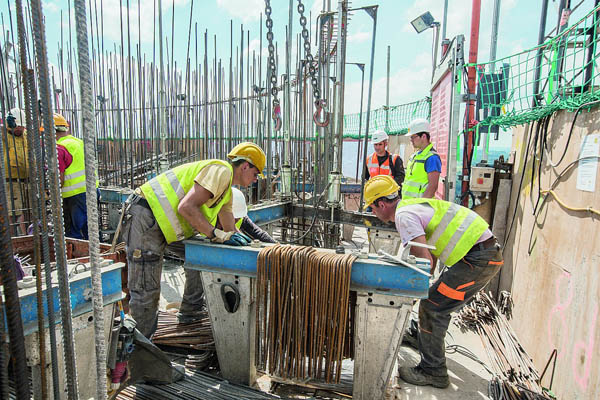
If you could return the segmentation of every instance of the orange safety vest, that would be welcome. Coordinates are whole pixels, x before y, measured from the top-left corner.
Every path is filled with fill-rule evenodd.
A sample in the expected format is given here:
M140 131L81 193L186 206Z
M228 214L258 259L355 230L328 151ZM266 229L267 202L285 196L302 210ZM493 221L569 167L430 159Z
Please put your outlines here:
M367 161L367 167L369 172L370 178L371 178L377 175L387 175L391 176L392 174L390 163L390 158L394 157L393 158L393 164L395 165L399 156L395 154L393 156L389 153L386 159L383 164L379 165L377 154L374 152Z

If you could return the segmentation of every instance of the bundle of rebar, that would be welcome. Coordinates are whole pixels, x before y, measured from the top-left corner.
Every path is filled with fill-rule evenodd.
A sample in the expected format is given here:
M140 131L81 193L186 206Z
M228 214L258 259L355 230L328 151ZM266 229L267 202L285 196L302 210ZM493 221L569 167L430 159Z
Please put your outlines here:
M497 306L487 293L479 292L471 303L464 307L459 313L456 323L463 330L470 330L475 332L479 335L491 365L489 365L494 376L490 383L489 394L492 399L550 399L540 385L540 376L531 358L520 343L514 331L508 322L507 318L499 311ZM506 296L504 296L503 303L506 303Z
M350 298L350 285L351 267L356 257L349 255L340 255L330 252L318 251L311 247L278 245L261 249L257 262L257 281L256 356L258 368L280 378L305 381L309 379L339 383L343 358L352 356L351 352L352 302Z
M187 349L213 351L215 350L215 345L212 333L211 322L207 312L202 312L202 316L196 322L180 324L175 314L163 311L159 311L157 329L153 337L154 344Z
M197 371L193 373L186 371L185 379L178 382L165 385L154 385L138 384L134 386L128 386L116 396L116 399L125 400L131 400L135 399L142 400L158 399L173 400L187 399L224 400L255 399L280 399L280 397L272 394L265 393L247 386L239 385L218 378L209 374Z

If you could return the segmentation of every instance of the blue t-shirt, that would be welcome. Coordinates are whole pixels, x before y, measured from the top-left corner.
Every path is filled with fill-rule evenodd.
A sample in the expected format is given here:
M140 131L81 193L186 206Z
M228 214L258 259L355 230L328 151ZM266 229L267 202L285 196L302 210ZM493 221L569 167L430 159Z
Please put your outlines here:
M432 172L436 172L436 171L441 173L441 160L439 156L440 155L435 154L431 156L425 161L425 171L428 173Z

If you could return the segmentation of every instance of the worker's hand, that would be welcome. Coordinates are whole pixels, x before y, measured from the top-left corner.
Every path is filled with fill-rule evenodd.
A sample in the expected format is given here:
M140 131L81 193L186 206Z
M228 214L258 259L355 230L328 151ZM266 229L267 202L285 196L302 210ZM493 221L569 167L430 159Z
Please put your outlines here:
M210 240L215 243L220 243L229 245L240 246L245 246L250 244L251 240L247 235L241 233L232 231L228 232L215 228L213 231L214 237Z
M232 237L223 243L223 244L235 246L247 246L251 243L251 239L246 235L242 233L238 232L237 232L230 236Z

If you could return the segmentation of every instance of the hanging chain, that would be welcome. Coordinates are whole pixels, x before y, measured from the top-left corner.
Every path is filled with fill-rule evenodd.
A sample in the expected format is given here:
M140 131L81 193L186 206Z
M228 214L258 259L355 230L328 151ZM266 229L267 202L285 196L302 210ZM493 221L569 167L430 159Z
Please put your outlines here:
M281 112L280 103L277 97L278 96L277 79L277 72L275 60L275 47L273 43L273 21L271 17L272 11L270 4L270 0L265 0L265 4L266 26L268 30L266 35L268 42L268 65L267 67L270 73L271 93L273 97L272 104L273 109L272 116L275 122L275 130L278 131L281 129Z
M306 27L307 19L304 15L305 7L301 0L298 0L297 10L300 16L299 22L302 27L302 32L303 44L307 68L309 73L313 91L313 95L317 109L313 117L314 122L319 126L327 126L329 122L329 115L326 109L326 100L321 98L321 94L318 81L316 74L315 60L311 53L310 35ZM324 120L319 120L318 117L323 111L324 116Z

